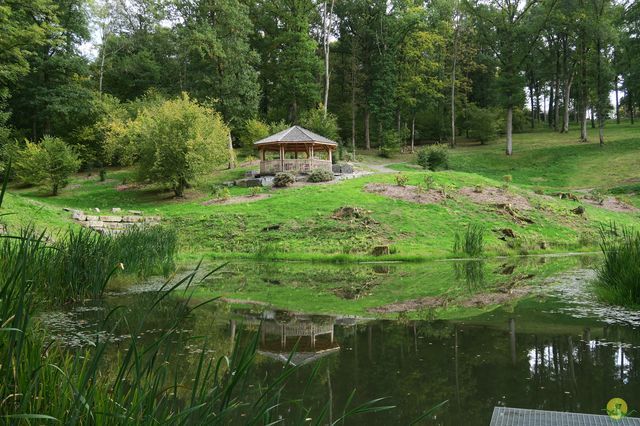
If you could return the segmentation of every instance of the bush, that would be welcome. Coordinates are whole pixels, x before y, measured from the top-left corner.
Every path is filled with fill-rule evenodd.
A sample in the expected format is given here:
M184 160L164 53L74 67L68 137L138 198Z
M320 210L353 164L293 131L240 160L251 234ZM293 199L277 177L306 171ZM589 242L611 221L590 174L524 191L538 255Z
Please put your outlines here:
M276 187L280 188L289 186L295 182L295 178L292 174L288 173L277 173L274 178L273 181L273 186Z
M68 180L71 175L79 170L81 163L76 152L60 138L45 136L39 144L28 142L24 148L19 152L15 164L15 169L18 180L28 184L37 185L44 184L50 187L53 195L57 195L59 190L68 184Z
M397 186L405 187L408 182L408 177L402 173L399 173L394 176L394 178Z
M484 227L477 224L469 224L464 234L456 233L454 241L453 252L458 255L466 255L470 257L477 257L483 254L484 246Z
M636 307L640 305L640 232L628 228L618 229L613 224L611 227L601 229L601 241L600 246L604 256L603 262L597 270L597 292L601 299L614 304Z
M448 169L449 165L449 154L447 146L442 144L434 144L417 152L416 162L425 169L434 171L440 168L444 169Z
M321 168L317 168L312 170L308 177L308 181L313 183L330 181L334 179L334 176L332 172L326 169Z

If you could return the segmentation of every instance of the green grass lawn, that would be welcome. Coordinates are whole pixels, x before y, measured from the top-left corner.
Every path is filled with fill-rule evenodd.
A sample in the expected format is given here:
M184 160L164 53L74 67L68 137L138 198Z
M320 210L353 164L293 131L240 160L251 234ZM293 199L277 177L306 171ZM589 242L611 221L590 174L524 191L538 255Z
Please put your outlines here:
M216 185L242 177L247 168L215 172L195 183L184 199L175 199L170 191L156 185L132 186L133 173L129 170L109 170L106 182L100 182L97 175L77 175L57 197L50 197L40 188L11 188L5 208L17 214L0 219L11 228L33 221L38 228L60 229L70 225L69 214L61 210L66 207L88 210L96 208L106 211L113 207L142 210L147 214L160 215L168 225L176 228L180 234L181 253L184 258L272 258L306 260L371 260L371 249L377 245L390 245L392 259L417 260L451 257L454 235L470 223L482 223L487 231L487 255L597 250L597 229L612 221L628 225L638 224L639 213L619 213L588 205L584 217L569 212L581 203L537 195L531 189L541 187L548 193L559 190L599 187L638 205L637 189L640 170L640 136L634 126L609 124L607 128L607 145L601 149L596 143L584 144L576 142L576 132L560 135L547 131L519 134L514 137L515 155L510 158L503 154L501 144L478 145L464 144L451 152L451 170L434 173L436 187L446 186L450 198L446 203L418 204L364 191L363 186L372 182L394 184L394 174L381 173L341 182L266 191L268 198L257 201L226 205L204 205ZM504 174L513 175L513 183L507 192L524 196L535 209L522 213L534 223L520 223L491 206L475 203L456 192L463 187L501 187ZM375 159L377 165L402 162L392 167L405 171L411 185L420 185L426 174L411 164L412 155L404 154L397 159ZM370 211L370 221L332 219L333 212L342 206L354 206ZM511 228L518 236L503 242L493 230ZM231 196L249 195L250 189L231 187ZM365 153L364 160L374 162Z

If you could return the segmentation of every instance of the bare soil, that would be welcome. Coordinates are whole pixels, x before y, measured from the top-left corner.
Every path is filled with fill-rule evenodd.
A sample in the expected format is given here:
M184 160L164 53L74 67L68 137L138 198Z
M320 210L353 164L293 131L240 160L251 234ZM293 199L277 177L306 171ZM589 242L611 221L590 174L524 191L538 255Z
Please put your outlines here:
M212 199L201 203L205 206L218 205L222 205L237 204L242 203L253 202L269 198L272 195L268 194L259 194L254 196L248 195L232 197L227 199Z
M459 190L459 194L465 196L475 203L492 205L496 204L505 205L510 205L512 208L520 210L532 210L533 207L526 198L520 195L512 193L507 190L493 187L483 188L481 192L476 192L475 188L466 187Z
M588 204L605 209L610 211L628 213L632 213L640 211L640 210L634 206L628 204L614 197L609 197L605 198L601 205L597 200L585 197L583 201Z
M416 186L401 186L375 183L371 183L364 187L365 191L382 195L392 198L398 199L421 204L433 204L442 202L445 199L441 192L436 190L422 191Z

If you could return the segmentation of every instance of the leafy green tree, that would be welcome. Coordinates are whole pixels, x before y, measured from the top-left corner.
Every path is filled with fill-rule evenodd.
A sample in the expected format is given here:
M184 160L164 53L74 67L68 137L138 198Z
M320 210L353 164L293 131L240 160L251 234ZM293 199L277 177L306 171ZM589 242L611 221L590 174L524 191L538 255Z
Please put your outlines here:
M226 121L240 127L243 121L257 114L260 95L257 68L260 58L257 52L250 47L249 38L253 30L253 25L249 17L249 7L241 0L180 0L175 3L181 22L176 28L176 34L182 79L181 88L194 98L203 101L208 98L214 100L216 110L220 111Z
M24 183L35 185L48 185L53 195L57 195L60 189L64 188L68 184L68 180L71 175L79 170L81 163L78 156L74 150L60 138L48 136L45 136L40 143L27 142L25 147L18 154L15 163L15 170L17 178Z
M333 140L339 139L339 129L336 116L330 113L325 114L324 108L321 104L318 108L308 110L300 117L300 125L318 134Z
M112 137L118 138L120 143L125 144L124 157L128 162L137 165L138 180L164 183L172 189L177 197L182 197L187 186L193 179L213 170L214 167L222 165L229 160L230 153L228 149L229 131L220 114L191 100L188 95L184 94L180 97L142 110L137 117L118 132L112 133Z

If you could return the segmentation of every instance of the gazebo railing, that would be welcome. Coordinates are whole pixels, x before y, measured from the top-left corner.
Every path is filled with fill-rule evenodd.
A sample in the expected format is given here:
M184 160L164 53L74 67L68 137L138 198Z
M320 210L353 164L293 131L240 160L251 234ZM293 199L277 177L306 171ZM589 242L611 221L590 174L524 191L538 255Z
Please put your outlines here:
M314 169L321 168L331 171L332 169L332 162L328 160L312 159L285 159L283 160L277 159L275 160L264 160L260 162L260 174L267 175L281 172L300 173L307 173Z

